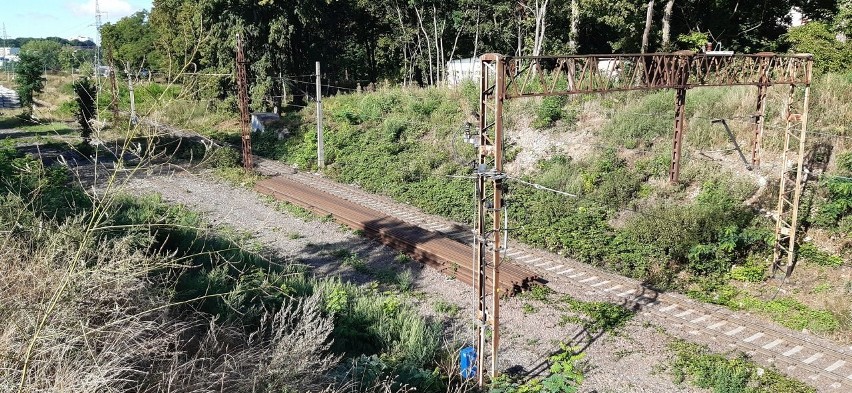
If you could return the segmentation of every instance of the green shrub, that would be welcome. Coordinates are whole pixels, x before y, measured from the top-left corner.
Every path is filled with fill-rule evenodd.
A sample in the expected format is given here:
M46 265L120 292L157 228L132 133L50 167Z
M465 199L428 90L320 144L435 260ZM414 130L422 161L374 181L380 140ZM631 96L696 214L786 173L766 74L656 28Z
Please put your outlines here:
M798 249L798 257L807 261L822 266L837 267L842 265L844 261L841 257L834 255L820 249L812 243L802 243Z
M352 357L379 355L382 361L388 368L383 376L394 377L393 372L408 371L396 377L398 383L436 384L434 380L422 381L423 374L412 371L420 368L432 366L440 354L441 336L441 326L420 316L416 310L397 296L392 294L381 295L370 289L335 281L323 281L318 283L317 290L322 292L326 301L326 309L334 310L335 316L332 350L337 353ZM409 378L419 379L417 381L405 380Z
M8 145L0 145L0 195L12 194L26 201L27 209L38 216L55 219L61 222L66 219L85 212L92 207L92 201L84 191L73 182L66 168L58 166L45 167L41 161L30 156L25 156Z
M491 382L489 391L493 393L570 393L577 392L584 379L583 367L581 363L585 357L585 353L579 352L577 348L560 343L560 350L548 358L550 376L542 378L533 378L524 382L513 381L503 374Z
M852 174L852 152L847 152L838 155L838 171L841 176L826 176L820 183L821 189L823 187L824 201L819 207L813 222L818 225L827 228L837 228L839 222L852 213L852 181L846 178Z
M731 270L730 275L732 279L744 282L754 282L752 283L760 282L764 279L766 272L766 265L757 263L750 260L747 264L734 266Z
M847 69L852 59L852 48L845 44L838 41L828 25L817 20L791 29L781 37L781 41L790 46L792 50L798 53L810 53L814 55L814 69L821 72L841 71Z
M675 356L670 368L678 384L687 381L701 388L710 389L715 393L809 393L817 391L803 383L784 376L773 370L761 370L744 355L739 355L732 358L710 352L706 346L691 343L681 340L675 340L669 346Z
M239 166L241 161L240 153L237 150L226 147L222 147L220 148L215 148L209 151L205 160L212 168L231 168Z
M79 111L79 107L76 101L72 100L68 100L70 101L65 101L60 104L56 112L57 115L63 118L71 118L76 116Z
M624 326L633 316L633 312L617 304L605 302L583 302L566 295L561 299L562 303L568 305L571 310L583 314L586 318L578 320L574 319L570 322L577 322L581 324L592 334L599 332L611 332Z
M690 204L666 205L656 206L643 211L625 225L623 233L627 238L640 243L653 243L671 259L681 264L695 274L702 275L728 272L733 263L751 248L762 245L766 238L766 230L756 229L741 229L752 220L753 213L735 201L718 183L711 182L705 184L695 201Z
M565 104L565 97L559 96L553 96L549 97L545 97L541 100L541 104L536 112L536 117L532 124L536 128L548 128L563 117L563 107Z

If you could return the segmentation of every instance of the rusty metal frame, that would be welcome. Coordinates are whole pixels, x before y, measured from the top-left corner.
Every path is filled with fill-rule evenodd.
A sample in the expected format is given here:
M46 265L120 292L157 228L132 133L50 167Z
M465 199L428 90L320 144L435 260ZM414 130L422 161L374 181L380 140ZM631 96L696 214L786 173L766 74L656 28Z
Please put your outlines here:
M238 102L240 114L241 135L243 159L244 168L246 172L253 170L251 136L249 126L248 89L246 67L247 62L244 56L242 40L240 34L236 34L236 77L238 85Z
M675 89L675 115L672 156L669 181L675 184L679 179L683 137L686 131L686 91L691 88L713 86L758 86L757 102L753 116L752 164L757 167L760 161L767 93L768 87L779 84L790 86L791 92L788 99L787 128L785 135L784 162L797 158L796 170L783 169L778 204L773 273L781 267L781 260L785 258L786 276L791 273L795 263L795 248L799 200L801 192L809 94L813 58L811 54L782 55L766 52L755 54L722 55L687 52L672 53L558 56L527 56L509 57L493 53L480 56L479 148L476 172L476 196L477 204L473 264L477 329L476 334L478 383L481 387L483 382L486 335L489 322L492 330L490 375L496 375L499 340L499 293L492 291L489 318L486 285L489 278L486 273L490 262L493 282L497 282L501 257L505 249L500 218L505 209L502 198L503 180L503 102L507 99L526 97L567 95L642 90ZM804 87L804 98L799 102L796 87ZM600 60L608 60L609 68L601 70L599 66ZM798 135L792 131L798 127Z

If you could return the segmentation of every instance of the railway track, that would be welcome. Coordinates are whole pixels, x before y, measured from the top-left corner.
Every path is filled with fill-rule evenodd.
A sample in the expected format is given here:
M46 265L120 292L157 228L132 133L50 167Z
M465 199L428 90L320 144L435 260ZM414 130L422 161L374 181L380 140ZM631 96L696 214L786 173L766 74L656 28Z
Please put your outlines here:
M793 330L718 306L698 302L679 294L658 292L638 282L555 254L544 252L512 242L506 256L516 265L522 266L548 282L563 284L573 291L584 292L599 299L622 304L647 314L673 335L708 344L717 351L730 351L743 352L759 364L775 368L781 372L812 385L822 392L852 392L852 347ZM469 245L472 238L471 231L463 225L423 213L411 207L391 201L387 198L370 194L352 186L340 184L316 175L298 172L277 162L259 159L258 170L270 174L279 174L280 178L372 210L379 215L396 219ZM471 260L470 247L464 245L466 262Z
M339 222L354 229L361 230L367 235L376 239L451 277L471 285L473 281L470 247L448 238L441 233L429 230L392 217L375 210L284 177L274 177L259 182L255 187L256 191L293 204L321 215L331 215ZM529 269L509 263L502 263L498 287L501 292L511 295L521 292L535 282L537 277ZM490 290L494 282L489 271L486 275L486 287Z

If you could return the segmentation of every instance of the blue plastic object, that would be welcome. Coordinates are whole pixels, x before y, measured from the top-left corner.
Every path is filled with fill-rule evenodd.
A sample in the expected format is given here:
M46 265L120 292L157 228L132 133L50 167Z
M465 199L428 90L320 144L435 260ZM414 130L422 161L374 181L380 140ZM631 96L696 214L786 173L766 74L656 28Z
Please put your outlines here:
M460 374L463 379L470 379L476 377L477 370L476 365L477 354L475 347L466 347L461 350L460 357L460 367L461 371Z

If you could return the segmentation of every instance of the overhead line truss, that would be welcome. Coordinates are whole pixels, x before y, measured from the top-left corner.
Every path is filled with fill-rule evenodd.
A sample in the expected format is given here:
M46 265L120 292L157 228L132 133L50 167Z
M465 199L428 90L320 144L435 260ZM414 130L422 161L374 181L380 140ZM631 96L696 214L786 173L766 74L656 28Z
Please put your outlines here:
M718 86L756 86L758 90L752 127L751 156L752 166L759 167L768 86L785 85L790 88L785 116L786 127L782 170L777 211L777 221L772 272L784 268L786 277L790 275L795 265L795 251L799 201L802 189L809 92L811 80L813 57L809 54L782 55L766 52L755 54L699 53L683 51L675 53L510 57L492 53L480 57L480 94L478 152L476 175L476 197L477 209L473 261L476 319L477 375L481 386L486 368L484 360L487 328L491 327L491 376L496 374L499 340L499 293L486 293L486 280L498 278L501 258L505 252L505 205L503 201L503 106L505 100L526 97L551 96L643 90L676 89L672 156L669 174L670 183L679 182L683 137L686 131L686 92L692 88Z

